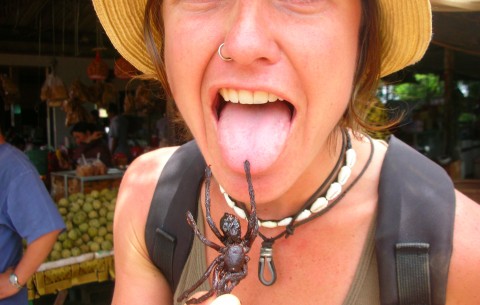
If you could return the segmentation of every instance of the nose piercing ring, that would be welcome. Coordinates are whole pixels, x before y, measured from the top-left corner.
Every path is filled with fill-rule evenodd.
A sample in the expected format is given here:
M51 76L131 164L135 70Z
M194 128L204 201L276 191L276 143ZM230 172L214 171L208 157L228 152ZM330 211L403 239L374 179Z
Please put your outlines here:
M224 43L222 43L219 47L217 52L219 56L223 61L227 62L232 60L232 58L230 57L224 57L222 54L222 48L224 47Z

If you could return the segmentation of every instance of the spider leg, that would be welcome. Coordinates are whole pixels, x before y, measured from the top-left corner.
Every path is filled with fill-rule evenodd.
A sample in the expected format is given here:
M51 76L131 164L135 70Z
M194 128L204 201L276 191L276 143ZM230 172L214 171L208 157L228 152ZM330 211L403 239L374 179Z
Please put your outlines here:
M230 284L231 285L226 285L224 292L225 291L224 293L227 294L231 293L231 292L237 285L243 277L237 280L235 279L231 279L229 280Z
M213 288L206 293L200 297L198 298L194 298L190 299L185 303L188 304L196 304L204 302L206 300L212 296L213 296L214 292L215 292Z
M248 265L246 264L243 265L243 270L240 272L235 273L231 273L225 276L225 280L231 283L230 284L230 285L225 287L225 293L229 293L232 292L233 288L238 285L238 283L246 277L248 273Z
M190 226L194 230L195 234L200 240L201 242L210 247L220 252L220 251L222 248L222 247L213 242L209 240L200 232L192 215L189 210L188 212L187 210L187 221Z
M223 261L219 263L215 269L214 272L212 279L212 286L214 290L218 293L221 293L224 274L223 269L224 266Z
M214 289L216 292L218 297L219 296L226 293L227 293L228 286L227 284L228 282L227 278L229 273L224 271L223 269L224 268L219 266L215 271L214 274L215 274L213 284Z
M218 256L210 265L207 269L202 277L192 286L188 289L183 292L177 299L177 302L180 302L185 299L206 280L207 280L212 271L218 264L221 260L222 256ZM198 299L191 299L194 300L198 300L202 298L203 296ZM202 299L202 301L194 302L195 303L199 303L203 301ZM190 300L186 303L189 304Z
M207 222L213 233L217 236L219 240L224 240L224 238L216 226L211 216L210 207L211 200L210 197L210 193L211 171L210 166L207 166L205 170L205 177L206 175L205 184L205 198L206 214L206 218Z
M258 223L258 219L256 213L256 209L255 196L253 187L251 179L250 168L250 164L247 159L244 163L244 168L248 185L248 189L250 198L251 210L248 219L248 227L243 239L246 241L246 245L250 248L254 241L258 233L259 226Z

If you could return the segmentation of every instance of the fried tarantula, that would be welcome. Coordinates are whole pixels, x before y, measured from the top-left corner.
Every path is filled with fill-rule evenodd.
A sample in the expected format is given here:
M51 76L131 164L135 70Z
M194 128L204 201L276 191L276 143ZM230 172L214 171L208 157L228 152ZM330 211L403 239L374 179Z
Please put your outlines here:
M219 254L209 266L202 277L191 287L178 297L177 301L180 302L188 298L190 294L204 282L210 275L213 271L212 288L206 293L198 298L193 298L187 301L187 304L197 304L203 302L214 294L219 295L230 293L235 286L247 275L248 271L247 264L250 259L248 253L258 233L258 220L256 214L256 207L253 188L251 181L250 168L249 162L245 161L244 165L250 198L251 206L251 211L248 217L248 225L247 230L243 238L241 236L241 228L239 220L233 215L226 212L220 221L220 226L222 233L216 227L210 213L210 189L211 171L209 166L205 171L205 195L206 217L207 222L212 231L224 245L222 247L211 241L201 234L191 213L187 211L187 221L201 242L219 252Z

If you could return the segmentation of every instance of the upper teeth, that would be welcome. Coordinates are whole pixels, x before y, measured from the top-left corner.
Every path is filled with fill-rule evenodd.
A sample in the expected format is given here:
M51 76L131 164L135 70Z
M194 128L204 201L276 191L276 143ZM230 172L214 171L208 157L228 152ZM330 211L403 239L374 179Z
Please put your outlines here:
M239 90L226 88L222 88L219 93L225 101L229 101L233 103L250 104L264 104L268 102L274 102L278 100L283 100L274 94L268 92L262 91L257 91Z

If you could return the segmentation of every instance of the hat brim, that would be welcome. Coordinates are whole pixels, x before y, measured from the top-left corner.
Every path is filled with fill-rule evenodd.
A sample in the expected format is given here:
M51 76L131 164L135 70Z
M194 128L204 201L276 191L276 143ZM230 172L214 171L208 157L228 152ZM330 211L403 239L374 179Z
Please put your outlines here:
M148 53L146 47L143 32L143 25L145 12L146 0L93 0L93 4L98 17L104 29L112 44L122 56L136 68L140 71L147 74L154 74L155 70L154 66Z
M432 28L430 0L379 0L379 10L380 32L382 45L381 56L381 77L385 76L402 69L419 61L423 56L427 49L431 39ZM99 19L111 42L121 55L140 71L147 74L155 74L155 68L147 51L143 34L143 28L146 0L92 0Z
M429 0L379 0L379 6L380 16L379 16L381 40L382 44L381 76L385 76L400 70L419 61L425 53L431 41L432 29L432 23L431 6Z

